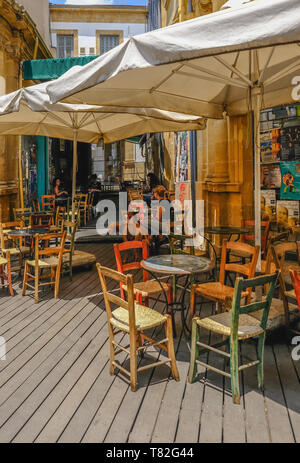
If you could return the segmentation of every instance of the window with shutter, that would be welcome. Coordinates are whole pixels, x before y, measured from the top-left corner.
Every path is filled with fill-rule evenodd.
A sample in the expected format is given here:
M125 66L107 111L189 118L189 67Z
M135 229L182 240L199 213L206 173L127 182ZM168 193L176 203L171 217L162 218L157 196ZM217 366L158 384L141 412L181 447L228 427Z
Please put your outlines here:
M57 35L57 57L60 58L73 57L74 55L74 39L73 35Z
M100 35L100 53L101 55L107 52L115 47L119 45L119 35Z

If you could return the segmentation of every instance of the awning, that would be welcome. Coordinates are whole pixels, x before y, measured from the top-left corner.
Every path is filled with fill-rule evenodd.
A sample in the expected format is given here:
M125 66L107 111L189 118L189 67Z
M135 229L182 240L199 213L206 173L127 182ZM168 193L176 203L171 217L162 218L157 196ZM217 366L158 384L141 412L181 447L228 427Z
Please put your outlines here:
M94 60L98 56L87 56L83 57L60 58L52 59L32 60L23 62L24 80L49 80L58 78L71 68L74 66L83 66L88 63Z

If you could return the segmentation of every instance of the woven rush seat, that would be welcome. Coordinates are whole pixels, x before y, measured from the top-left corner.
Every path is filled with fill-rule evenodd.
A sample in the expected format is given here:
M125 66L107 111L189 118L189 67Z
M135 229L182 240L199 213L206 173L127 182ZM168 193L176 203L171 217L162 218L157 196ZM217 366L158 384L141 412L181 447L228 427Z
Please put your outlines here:
M279 299L273 298L270 309L267 322L267 330L274 330L280 327L280 326L284 326L285 319L285 315L283 301ZM297 320L300 316L298 305L293 304L289 303L289 311L291 320ZM262 315L262 311L258 311L250 314L249 316L253 317L261 321Z
M296 261L292 261L286 260L282 262L281 263L281 267L282 277L283 277L286 284L288 285L292 285L291 276L290 278L289 268L293 268L291 269L298 271L296 272L300 272L300 266Z
M137 330L142 331L150 329L160 325L166 321L166 317L158 312L145 306L140 305L135 302L135 318L136 326ZM120 307L112 312L113 317L109 320L116 328L121 329L129 333L129 312L124 308Z
M8 261L6 261L8 260L0 256L0 267L2 265L6 265Z
M295 300L296 300L296 296L295 291L293 288L292 290L286 291L284 293L286 297L291 298Z
M38 261L38 266L42 268L49 267L53 267L58 265L59 261L59 259L55 257L46 257L48 258L40 259ZM34 260L28 260L27 262L29 266L31 266L35 267L36 265L36 261Z
M161 293L162 289L163 288L165 292L167 292L171 289L171 285L163 282L160 283L156 281L152 281L148 280L149 281L134 283L134 294L138 293L142 295L143 297L147 297L149 294L153 295ZM123 289L127 292L127 288L126 285L122 285Z
M3 254L4 253L8 252L12 255L16 255L21 253L22 254L29 254L30 252L30 248L25 246L20 246L20 248L8 248L2 249Z
M230 336L231 334L231 319L232 315L230 311L197 320L197 324L202 327L217 333L221 335ZM260 320L258 320L252 316L246 314L242 314L239 316L238 339L245 339L253 337L258 335L264 332L260 325Z
M224 300L227 298L233 298L234 290L234 288L223 284L219 282L210 282L206 283L203 283L199 285L195 286L195 291L197 295L204 296L208 295L216 300ZM246 297L248 292L244 291L243 290L242 297Z

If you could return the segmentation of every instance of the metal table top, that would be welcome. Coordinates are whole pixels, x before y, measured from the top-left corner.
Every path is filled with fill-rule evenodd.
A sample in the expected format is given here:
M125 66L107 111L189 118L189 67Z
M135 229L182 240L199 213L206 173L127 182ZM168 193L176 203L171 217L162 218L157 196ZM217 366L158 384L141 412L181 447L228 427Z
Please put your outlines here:
M210 270L213 264L211 260L204 257L189 255L175 254L170 255L163 255L151 257L141 262L142 268L153 272L168 274L179 275L190 275L196 273L206 272Z

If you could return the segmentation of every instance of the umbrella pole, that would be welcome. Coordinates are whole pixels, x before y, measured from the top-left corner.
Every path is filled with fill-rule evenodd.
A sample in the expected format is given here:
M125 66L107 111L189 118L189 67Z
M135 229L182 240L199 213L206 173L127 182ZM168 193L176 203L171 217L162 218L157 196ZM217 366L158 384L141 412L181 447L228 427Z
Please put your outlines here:
M76 192L76 186L77 166L77 145L78 131L74 129L73 144L73 170L72 189L72 220L74 223L75 219L75 203L74 203Z
M260 89L253 95L253 102L254 116L253 120L254 128L254 172L255 180L254 197L255 219L255 245L261 246L261 186L260 163L260 111L261 107L262 97ZM261 251L258 258L257 269L259 273L261 270Z

